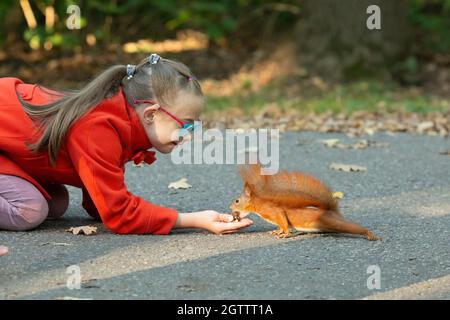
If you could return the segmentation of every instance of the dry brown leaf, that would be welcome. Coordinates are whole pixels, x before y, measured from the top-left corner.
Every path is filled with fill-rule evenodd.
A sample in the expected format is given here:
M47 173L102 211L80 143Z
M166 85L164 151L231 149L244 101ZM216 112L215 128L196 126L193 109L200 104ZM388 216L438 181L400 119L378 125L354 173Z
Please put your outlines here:
M187 178L181 178L180 180L173 182L169 184L168 188L177 189L185 189L193 187L187 182Z
M324 140L320 140L321 143L328 147L336 147L340 144L340 140L338 139L326 139Z
M365 133L369 135L374 135L376 131L376 129L374 128L365 128Z
M443 151L438 154L445 155L449 155L450 157L450 150L445 150L447 151Z
M428 130L433 128L434 127L434 123L431 121L427 121L419 123L417 127L417 131L420 133L422 133Z
M329 168L333 170L348 172L363 172L367 171L367 168L362 166L354 165L341 164L337 163L332 163Z
M347 145L340 142L339 139L328 139L327 140L323 140L319 141L321 142L328 147L332 148L349 149L364 149L370 146L373 147L388 147L390 143L379 142L368 140L362 139L352 144Z
M360 140L358 141L353 144L348 147L350 147L354 149L364 149L368 147L370 142L367 140Z
M388 134L399 132L416 133L447 137L450 132L450 111L438 112L426 115L408 112L399 111L394 113L390 112L382 111L375 113L365 111L355 112L350 115L344 113L334 114L329 112L317 114L316 113L302 114L297 111L288 109L276 114L269 112L262 112L251 115L243 115L240 117L233 117L228 114L228 110L221 112L216 112L206 116L202 119L205 128L269 128L278 128L283 131L299 131L338 132L347 134L350 137L355 137L374 134L378 132L384 132Z
M82 226L78 227L72 227L66 230L67 232L71 232L75 235L83 234L81 235L93 235L97 233L97 227L89 226Z
M350 146L351 148L356 149L361 149L369 147L378 147L382 148L389 147L389 143L383 142L379 142L371 140L366 140L362 139L351 145Z

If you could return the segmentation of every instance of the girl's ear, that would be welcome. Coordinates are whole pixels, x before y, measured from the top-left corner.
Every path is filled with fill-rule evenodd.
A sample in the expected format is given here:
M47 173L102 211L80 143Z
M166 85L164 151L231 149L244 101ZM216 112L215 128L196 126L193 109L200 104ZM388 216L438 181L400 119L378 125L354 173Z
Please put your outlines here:
M247 183L245 183L244 186L244 192L245 196L250 197L251 195L251 190Z
M153 122L155 115L156 110L159 108L159 105L156 104L145 108L144 113L143 111L143 116L146 123L149 124Z

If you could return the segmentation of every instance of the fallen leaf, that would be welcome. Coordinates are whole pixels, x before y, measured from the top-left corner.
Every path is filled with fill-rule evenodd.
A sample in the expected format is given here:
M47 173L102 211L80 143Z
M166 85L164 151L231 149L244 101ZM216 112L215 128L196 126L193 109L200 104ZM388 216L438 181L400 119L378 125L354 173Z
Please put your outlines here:
M176 288L184 291L191 292L195 291L195 288L192 286L187 284L183 284L183 285L176 286L178 287Z
M332 195L333 198L336 199L342 199L344 197L344 193L342 192L334 192Z
M360 140L358 141L353 144L348 147L350 147L354 149L363 149L368 147L369 145L369 141L367 140Z
M417 131L420 133L422 133L428 130L433 128L434 127L434 123L431 121L425 121L420 123L419 123L417 127Z
M445 150L447 151L443 151L438 154L445 155L449 155L450 157L450 150Z
M416 113L394 112L395 113L383 111L375 114L367 111L355 111L350 115L343 113L334 114L330 112L318 113L299 114L298 111L293 110L281 111L274 104L273 108L278 110L274 112L255 113L245 116L239 111L240 116L236 116L228 110L203 116L202 121L205 128L240 128L237 133L244 133L249 128L264 128L271 127L278 128L282 131L300 131L337 132L346 133L348 137L353 137L365 135L370 135L380 132L384 132L390 136L395 132L400 132L415 133L433 135L439 135L445 137L449 136L450 130L450 112L438 112L426 115L421 115ZM297 144L303 144L300 140Z
M379 142L368 140L362 139L352 144L347 145L340 142L339 139L328 139L319 141L328 147L332 148L349 149L364 149L370 146L371 147L388 147L390 143Z
M365 128L365 133L369 135L374 135L376 130L373 128Z
M338 139L324 139L326 140L321 140L319 141L325 145L325 146L330 147L335 147L340 144L340 140Z
M83 234L86 235L92 235L97 233L97 227L89 226L81 226L79 227L72 227L66 230L68 232L70 232L74 234L75 235Z
M334 170L348 172L363 172L367 171L367 168L365 167L360 166L356 165L349 165L336 163L332 163L329 168Z
M185 189L193 187L187 182L187 178L181 178L180 180L173 182L169 184L168 188L177 189Z

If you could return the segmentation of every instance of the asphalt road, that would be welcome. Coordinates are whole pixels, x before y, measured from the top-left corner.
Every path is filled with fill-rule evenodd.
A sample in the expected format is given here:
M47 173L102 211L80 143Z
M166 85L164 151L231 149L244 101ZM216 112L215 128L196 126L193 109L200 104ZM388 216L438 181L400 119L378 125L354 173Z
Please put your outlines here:
M305 170L326 181L335 190L346 194L340 205L345 216L369 228L384 240L374 243L358 237L338 235L305 235L279 240L268 234L274 227L254 215L254 225L238 234L219 236L196 230L177 230L167 236L116 236L88 217L81 207L81 191L70 186L70 207L63 220L46 222L33 232L0 232L0 244L8 246L11 252L0 259L0 299L53 299L72 298L95 299L361 299L365 298L450 299L450 156L438 154L450 148L450 140L440 137L376 134L368 139L390 143L390 147L353 150L328 148L317 142L321 139L339 138L344 142L357 141L340 134L284 133L280 140L281 169ZM173 207L185 212L209 209L227 212L229 204L241 190L242 184L234 165L173 165L168 156L158 155L158 162L140 169L127 164L126 182L130 191L158 204ZM82 289L68 289L66 285L69 276L66 268L75 264L81 269ZM334 171L328 168L332 161L367 166L367 172L350 173ZM76 236L64 231L68 226L97 225L100 231L94 236ZM167 189L168 184L185 176L193 188L184 190ZM379 270L380 289L367 287L368 270Z

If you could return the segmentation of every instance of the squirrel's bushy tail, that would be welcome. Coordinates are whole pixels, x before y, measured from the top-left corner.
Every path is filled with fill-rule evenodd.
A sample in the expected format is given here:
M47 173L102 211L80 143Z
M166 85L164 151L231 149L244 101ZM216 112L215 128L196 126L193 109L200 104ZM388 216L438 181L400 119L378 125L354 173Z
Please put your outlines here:
M284 206L296 208L302 208L311 206L330 211L339 212L336 199L333 198L331 190L322 182L318 179L302 172L292 172L282 171L273 175L263 175L264 170L259 163L250 165L243 165L239 167L239 170L245 185L249 187L253 195L259 198L271 201Z

